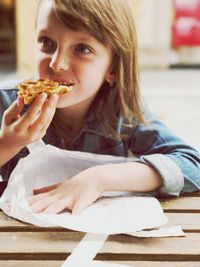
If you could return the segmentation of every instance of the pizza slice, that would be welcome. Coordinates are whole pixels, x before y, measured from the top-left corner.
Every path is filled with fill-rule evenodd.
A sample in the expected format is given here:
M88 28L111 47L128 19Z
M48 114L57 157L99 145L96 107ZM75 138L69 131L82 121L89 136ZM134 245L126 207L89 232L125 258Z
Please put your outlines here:
M55 94L59 94L59 95L67 93L71 91L74 84L61 84L52 80L45 78L41 78L36 81L28 80L26 80L18 84L18 95L22 97L24 101L25 104L27 105L31 104L36 97L40 94L42 93L46 93L49 95Z

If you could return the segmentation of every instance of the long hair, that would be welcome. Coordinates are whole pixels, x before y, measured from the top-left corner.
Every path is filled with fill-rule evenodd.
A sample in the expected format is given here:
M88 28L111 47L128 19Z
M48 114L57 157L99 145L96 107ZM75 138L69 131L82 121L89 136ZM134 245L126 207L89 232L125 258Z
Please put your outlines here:
M114 87L110 88L106 82L105 83L100 90L95 100L95 111L96 119L102 124L103 124L108 134L117 137L116 131L117 123L119 119L119 115L122 115L124 125L129 125L134 123L132 122L144 122L144 120L141 108L140 94L138 81L139 77L137 58L137 45L136 34L133 15L127 0L53 0L55 11L59 19L68 27L73 30L82 30L86 31L103 44L110 44L114 54L114 72L116 76L116 81Z

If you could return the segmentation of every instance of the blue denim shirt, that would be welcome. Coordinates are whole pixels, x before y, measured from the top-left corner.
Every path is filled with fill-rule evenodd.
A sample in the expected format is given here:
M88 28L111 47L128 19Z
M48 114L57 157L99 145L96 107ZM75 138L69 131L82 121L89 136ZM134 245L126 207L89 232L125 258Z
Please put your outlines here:
M118 126L117 128L119 133L126 133L126 138L117 140L107 134L101 125L97 124L91 108L85 123L78 136L76 136L68 148L69 150L82 151L94 153L128 157L131 151L133 158L133 160L147 165L156 169L162 178L162 186L152 194L156 196L178 196L182 192L188 192L200 190L200 154L193 148L185 143L169 131L169 129L163 124L152 114L148 111L143 112L145 117L149 123L147 127L139 123L136 126L124 127L123 122L123 118L119 117ZM6 110L17 97L16 89L8 89L4 90L0 90L0 124L1 124L3 112ZM27 156L28 152L27 148L23 148L19 153L6 164L0 168L0 173L4 180L8 180L11 173L20 158ZM46 134L42 140L46 143L64 149L64 140L61 139L56 132L52 124L51 124L48 129Z

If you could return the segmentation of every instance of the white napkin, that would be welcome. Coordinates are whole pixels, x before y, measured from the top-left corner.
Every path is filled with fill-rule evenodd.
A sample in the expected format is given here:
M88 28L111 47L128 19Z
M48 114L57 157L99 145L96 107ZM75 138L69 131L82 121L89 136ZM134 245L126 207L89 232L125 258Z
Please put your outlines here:
M75 216L68 212L54 215L39 213L33 213L26 201L26 197L32 194L34 188L37 188L60 182L70 178L82 170L95 165L118 162L127 162L126 158L115 157L102 155L96 155L87 153L62 150L57 148L40 142L32 145L30 149L30 153L27 157L20 160L17 166L12 173L7 187L2 196L0 202L0 208L8 215L20 220L40 226L49 226L56 225L75 230L92 233L111 234L124 233L153 228L166 224L167 218L163 212L158 200L152 197L142 196L127 196L103 197L86 209L79 215Z

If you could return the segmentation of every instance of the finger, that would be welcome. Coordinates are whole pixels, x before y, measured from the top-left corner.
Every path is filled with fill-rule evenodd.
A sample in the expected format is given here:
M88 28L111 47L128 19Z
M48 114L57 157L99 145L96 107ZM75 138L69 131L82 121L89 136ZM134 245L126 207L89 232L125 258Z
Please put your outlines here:
M55 111L59 96L57 95L53 95L49 96L47 100L45 102L42 108L42 112L39 114L39 118L42 119L44 118L42 117L46 117L47 118L52 115L53 112L54 114L54 110Z
M17 101L18 108L21 110L20 112L21 112L23 108L24 106L23 98L20 96L18 96Z
M44 104L42 110L47 116L49 115L53 115L51 114L54 113L59 97L58 95L51 95Z
M57 200L55 195L51 196L48 196L40 199L32 204L29 204L33 212L40 213L38 212L43 212L45 210L53 203Z
M12 123L15 119L19 117L19 115L22 110L24 105L21 97L18 97L4 113L4 122L8 125Z
M43 198L50 196L49 191L48 193L44 193L36 195L31 196L26 199L28 204L31 205Z
M39 131L43 129L44 130L46 126L47 129L54 115L56 109L56 105L58 100L58 96L57 95L53 95L48 99L46 100L43 106L41 111L38 115L34 122L32 122L32 125L31 125L29 130L34 132Z
M87 203L89 202L80 198L74 203L74 204L72 208L72 215L80 215L82 211L90 205L90 203Z
M60 183L59 183L57 184L56 184L44 187L38 189L34 189L33 191L34 195L40 194L43 193L48 192L56 188L57 188Z
M42 108L42 106L47 98L47 94L46 93L42 93L37 97L28 109L23 115L21 118L20 123L21 125L22 123L24 128L28 128L38 115Z
M57 214L61 212L66 209L67 209L71 210L72 206L72 197L70 196L63 199L60 199L55 202L54 202L50 205L44 210L43 211L44 213L51 214Z

